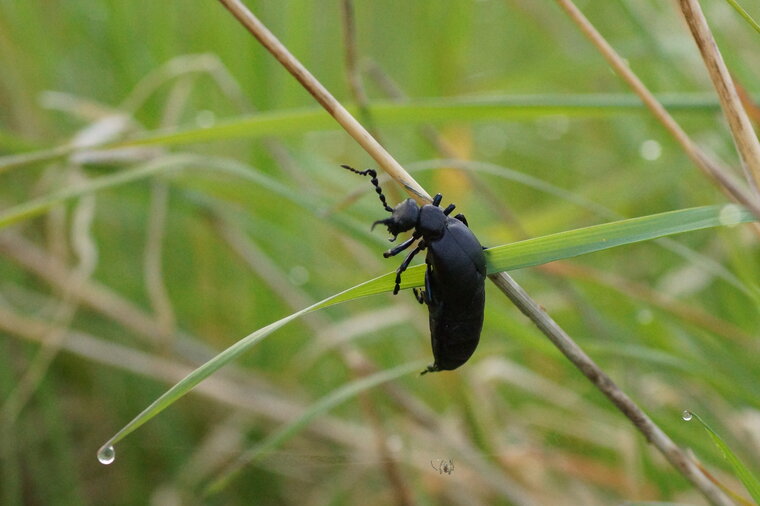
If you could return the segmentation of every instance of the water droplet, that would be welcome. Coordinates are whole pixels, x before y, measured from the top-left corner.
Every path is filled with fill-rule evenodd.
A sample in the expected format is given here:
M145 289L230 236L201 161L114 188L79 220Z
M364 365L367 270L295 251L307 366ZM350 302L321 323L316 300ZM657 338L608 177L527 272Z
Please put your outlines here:
M98 450L97 457L101 464L108 465L114 462L115 458L115 450L112 445L108 445L102 447Z
M654 313L649 309L646 308L639 311L636 316L637 321L642 325L648 325L654 322Z
M401 452L404 447L404 443L402 438L398 434L394 434L389 436L386 440L386 444L388 449L391 453L397 454Z
M734 204L727 204L721 208L719 215L719 220L722 225L726 226L731 227L735 226L741 222L742 216L742 212L740 207Z
M682 418L684 421L688 421L692 420L693 416L693 414L688 410L684 410L682 413Z
M301 286L305 284L309 281L310 275L309 270L303 266L299 265L295 265L290 271L288 276L292 284L296 286Z
M536 122L539 128L538 133L544 138L548 140L557 140L566 134L569 129L570 122L568 116L564 115L552 115L548 116L543 116L537 119Z
M490 158L495 157L502 154L507 147L509 135L503 124L490 124L478 128L476 132L478 147L485 157Z
M639 152L640 156L644 159L648 161L652 161L656 160L661 157L662 151L662 147L658 141L650 139L645 141L640 145Z

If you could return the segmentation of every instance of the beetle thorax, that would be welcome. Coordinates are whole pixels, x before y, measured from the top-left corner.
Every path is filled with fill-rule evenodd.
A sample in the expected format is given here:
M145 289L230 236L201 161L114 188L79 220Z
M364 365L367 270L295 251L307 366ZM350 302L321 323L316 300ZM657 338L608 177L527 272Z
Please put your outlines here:
M447 218L439 207L427 204L423 206L420 211L417 225L417 229L426 240L434 240L443 235Z

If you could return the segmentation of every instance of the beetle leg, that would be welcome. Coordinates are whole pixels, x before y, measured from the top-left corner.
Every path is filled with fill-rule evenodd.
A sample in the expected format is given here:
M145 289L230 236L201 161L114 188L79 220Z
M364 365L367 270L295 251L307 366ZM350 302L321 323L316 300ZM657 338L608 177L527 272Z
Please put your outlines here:
M428 373L441 371L435 362L432 364L427 366L427 368L420 373L420 375L424 375Z
M453 204L449 204L445 210L443 212L444 215L449 216L449 214L457 207Z
M426 304L430 305L430 287L426 288L428 289L423 290L419 290L416 288L412 288L413 293L414 291L414 296L420 304ZM427 286L427 283L424 285Z
M469 228L469 226L467 220L464 215L460 213L461 214L457 214L454 218L460 221L464 224Z
M407 240L393 248L383 253L384 258L388 258L397 254L411 246L413 242L419 238L419 235L415 234L411 238Z
M399 292L400 288L401 279L401 275L408 267L412 260L414 256L426 247L423 240L418 243L418 244L408 255L396 271L395 287L393 293L395 295Z
M434 198L431 204L437 207L438 207L442 199L442 194L438 193Z
M431 293L433 293L430 285L431 275L431 268L428 263L425 279L425 290L418 290L417 288L413 288L413 292L417 301L421 304L431 305L432 301Z

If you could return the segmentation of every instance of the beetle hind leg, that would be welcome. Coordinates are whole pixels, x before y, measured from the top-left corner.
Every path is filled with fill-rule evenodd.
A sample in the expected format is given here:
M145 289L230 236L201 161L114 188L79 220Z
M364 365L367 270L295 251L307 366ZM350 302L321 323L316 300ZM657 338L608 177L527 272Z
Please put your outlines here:
M420 375L424 375L431 372L436 372L440 371L440 369L436 363L432 363L434 364L429 365L426 369L421 372Z

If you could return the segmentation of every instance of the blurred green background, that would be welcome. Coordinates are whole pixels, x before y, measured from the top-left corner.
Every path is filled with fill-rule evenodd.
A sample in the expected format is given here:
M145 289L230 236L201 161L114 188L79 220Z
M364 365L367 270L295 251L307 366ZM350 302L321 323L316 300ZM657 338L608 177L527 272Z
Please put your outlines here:
M319 399L369 372L431 359L426 310L405 292L349 302L292 322L119 444L115 463L103 467L94 456L100 445L187 372L245 335L329 295L394 269L399 262L382 258L386 236L368 225L384 215L367 181L338 168L343 162L364 169L374 163L216 1L47 1L0 2L0 157L133 138L180 126L201 135L184 143L165 139L120 150L86 150L0 171L0 209L7 210L94 179L153 168L151 176L74 198L0 231L0 504L609 504L657 501L703 505L704 500L490 283L482 342L472 359L456 372L404 376L338 406L250 465L212 497L200 492L238 455L302 414ZM621 218L726 202L626 88L555 3L518 0L419 2L354 2L358 75L370 104L360 117L426 189L456 203L487 247ZM684 408L700 413L755 472L760 468L759 263L757 236L751 226L709 230L516 272L514 276L645 411L733 491L745 492L700 426L680 420ZM738 167L737 158L699 55L674 2L589 0L577 3L702 148ZM343 1L266 0L246 3L301 61L347 106L358 101L349 86ZM749 91L758 90L760 37L725 1L705 0L702 4L732 74ZM221 169L230 163L253 176L244 179ZM403 194L387 180L385 190L395 203ZM455 467L450 476L434 469L451 458Z

